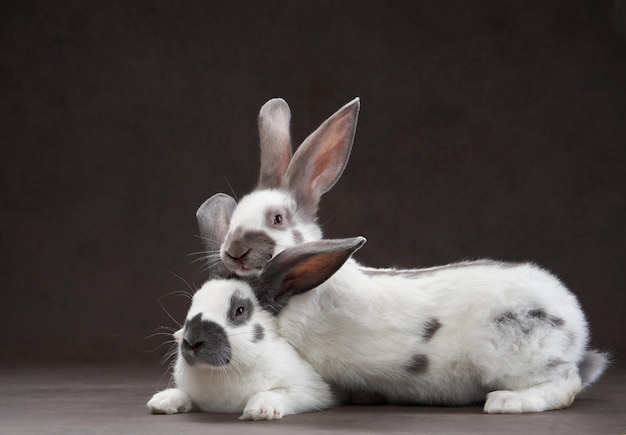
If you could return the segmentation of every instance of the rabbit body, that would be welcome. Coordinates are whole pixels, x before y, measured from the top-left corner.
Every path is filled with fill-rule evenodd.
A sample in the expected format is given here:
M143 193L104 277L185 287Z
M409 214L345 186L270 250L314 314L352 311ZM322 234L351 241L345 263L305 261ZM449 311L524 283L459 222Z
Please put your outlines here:
M568 406L582 387L577 365L584 358L588 335L585 318L575 298L554 276L531 264L517 265L485 261L461 263L438 268L415 270L379 270L363 268L352 260L317 289L291 298L279 315L280 332L316 369L326 380L347 390L379 393L396 403L459 405L483 402L487 393L508 390L506 394L491 393L485 409L489 412L531 412ZM543 384L543 390L537 394L523 394L524 389Z
M329 386L312 367L299 356L292 346L276 333L276 318L260 307L249 284L237 279L209 281L195 294L184 327L176 333L178 350L173 376L176 387L156 393L148 403L151 412L169 414L196 410L228 413L243 412L241 419L278 419L286 415L322 409L336 404L337 400Z

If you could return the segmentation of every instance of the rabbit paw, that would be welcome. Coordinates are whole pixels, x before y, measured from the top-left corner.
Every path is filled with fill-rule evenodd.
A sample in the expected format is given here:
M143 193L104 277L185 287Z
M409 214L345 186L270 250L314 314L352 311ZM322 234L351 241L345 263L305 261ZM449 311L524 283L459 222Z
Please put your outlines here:
M525 394L521 392L511 391L493 391L487 395L487 399L484 408L485 413L491 413L510 414L528 412L539 412L545 410L545 402L542 398L535 395Z
M263 392L257 394L250 398L239 420L269 420L282 419L283 415L285 415L285 407L282 398L279 394L272 392Z
M147 405L152 414L167 414L186 413L191 411L193 407L193 403L184 391L174 388L170 388L157 393L148 401Z

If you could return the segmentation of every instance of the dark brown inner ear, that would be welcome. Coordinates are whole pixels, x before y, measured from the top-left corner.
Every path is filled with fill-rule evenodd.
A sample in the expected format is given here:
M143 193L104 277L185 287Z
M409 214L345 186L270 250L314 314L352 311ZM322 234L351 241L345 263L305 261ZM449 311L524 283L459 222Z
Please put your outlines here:
M282 284L281 293L296 294L316 287L325 281L342 266L352 252L344 250L313 257L302 263L294 267L285 277Z

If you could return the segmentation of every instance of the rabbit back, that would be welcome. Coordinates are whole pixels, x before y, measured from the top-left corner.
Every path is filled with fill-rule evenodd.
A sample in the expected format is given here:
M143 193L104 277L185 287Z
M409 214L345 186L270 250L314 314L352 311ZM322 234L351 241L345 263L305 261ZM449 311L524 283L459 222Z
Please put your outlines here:
M501 389L518 389L544 381L570 365L575 367L584 359L588 338L587 323L576 299L554 276L532 264L513 264L494 262L461 263L437 268L408 271L363 269L352 260L316 291L294 297L279 316L280 331L326 379L347 389L370 391L385 395L392 402L409 403L464 404L482 401L488 392Z

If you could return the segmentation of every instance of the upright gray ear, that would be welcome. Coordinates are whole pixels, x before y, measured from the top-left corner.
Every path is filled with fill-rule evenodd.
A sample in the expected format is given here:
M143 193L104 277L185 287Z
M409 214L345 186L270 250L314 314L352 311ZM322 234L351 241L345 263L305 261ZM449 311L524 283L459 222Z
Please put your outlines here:
M290 297L310 290L320 285L333 275L367 240L363 237L345 239L322 240L300 244L286 249L273 258L265 267L260 276L257 291L257 296L262 306L276 314L287 304Z
M224 266L219 257L220 248L228 232L231 218L234 210L237 204L234 198L222 193L218 193L206 200L198 209L196 215L202 241L207 252L208 264L208 269L211 277L226 277L231 275L231 272Z
M279 98L274 98L265 103L260 110L258 118L258 124L260 140L261 161L258 188L263 189L279 188L283 187L284 181L284 175L287 170L292 155L290 133L290 108L284 100Z
M359 97L345 105L318 127L299 147L293 157L285 175L289 189L294 193L299 209L311 217L315 217L321 196L335 184L345 169L350 155L355 134L360 104Z

